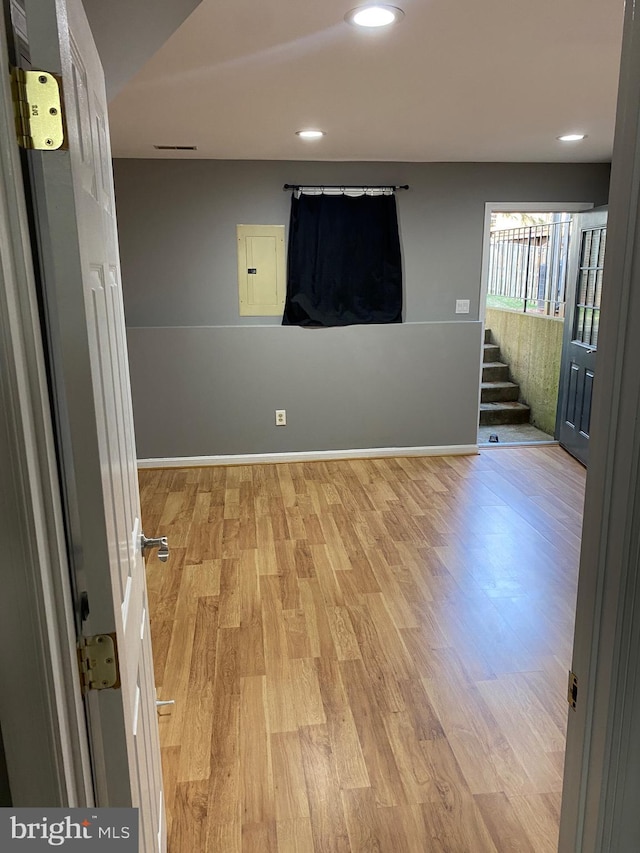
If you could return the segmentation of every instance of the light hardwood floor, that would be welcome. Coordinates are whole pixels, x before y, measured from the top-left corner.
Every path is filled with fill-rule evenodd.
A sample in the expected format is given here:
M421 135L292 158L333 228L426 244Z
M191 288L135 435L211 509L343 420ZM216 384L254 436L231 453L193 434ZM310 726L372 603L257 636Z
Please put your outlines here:
M162 709L160 721L170 853L320 853L356 851L387 853L550 853L556 850L567 712L566 675L570 663L584 479L584 470L558 447L490 449L475 457L415 458L141 471L144 530L169 537L171 556L166 566L151 558L147 566L158 697L177 700L173 710Z

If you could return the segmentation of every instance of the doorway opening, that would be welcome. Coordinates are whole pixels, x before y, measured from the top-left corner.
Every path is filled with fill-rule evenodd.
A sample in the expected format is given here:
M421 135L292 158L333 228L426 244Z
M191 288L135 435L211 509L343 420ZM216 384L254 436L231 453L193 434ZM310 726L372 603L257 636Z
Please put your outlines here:
M556 424L568 280L567 275L573 211L586 209L587 205L563 204L513 204L507 205L486 205L481 306L484 330L480 376L478 445L554 444L557 440Z

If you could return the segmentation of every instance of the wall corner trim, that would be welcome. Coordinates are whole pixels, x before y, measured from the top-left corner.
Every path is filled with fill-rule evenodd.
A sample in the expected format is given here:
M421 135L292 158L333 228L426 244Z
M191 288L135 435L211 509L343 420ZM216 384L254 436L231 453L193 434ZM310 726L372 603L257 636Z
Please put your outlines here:
M138 469L184 467L195 467L260 464L371 458L425 456L442 456L477 455L479 451L477 444L463 445L412 447L366 448L342 450L301 451L254 454L236 454L224 455L138 459Z

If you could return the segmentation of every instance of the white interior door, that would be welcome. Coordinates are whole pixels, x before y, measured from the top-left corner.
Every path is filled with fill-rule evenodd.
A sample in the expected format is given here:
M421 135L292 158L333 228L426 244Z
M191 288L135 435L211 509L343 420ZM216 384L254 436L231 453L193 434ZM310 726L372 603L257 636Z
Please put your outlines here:
M140 547L140 514L135 448L118 251L105 86L101 65L80 0L25 0L25 8L30 67L60 75L63 84L68 150L28 153L29 180L38 240L38 257L51 371L52 393L76 598L85 593L90 613L78 622L83 635L114 633L117 638L121 688L87 692L86 705L98 806L139 806L141 849L145 853L165 850L162 784L144 565Z

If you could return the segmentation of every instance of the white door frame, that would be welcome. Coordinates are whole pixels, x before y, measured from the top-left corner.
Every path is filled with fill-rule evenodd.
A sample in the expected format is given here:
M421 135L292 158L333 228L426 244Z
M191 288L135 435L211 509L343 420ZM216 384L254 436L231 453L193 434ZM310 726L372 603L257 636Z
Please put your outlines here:
M578 678L577 709L569 716L559 850L563 853L598 853L602 851L633 853L638 849L640 822L637 793L640 788L640 701L640 473L640 337L637 332L640 322L640 17L635 3L626 3L626 7L611 184L598 356L598 370L594 393L573 656L573 670Z
M48 391L19 152L15 137L12 99L9 84L5 20L0 20L0 273L0 523L3 566L3 591L0 607L0 717L13 805L81 806L93 804L93 788L83 704L79 684L75 645L75 628Z

